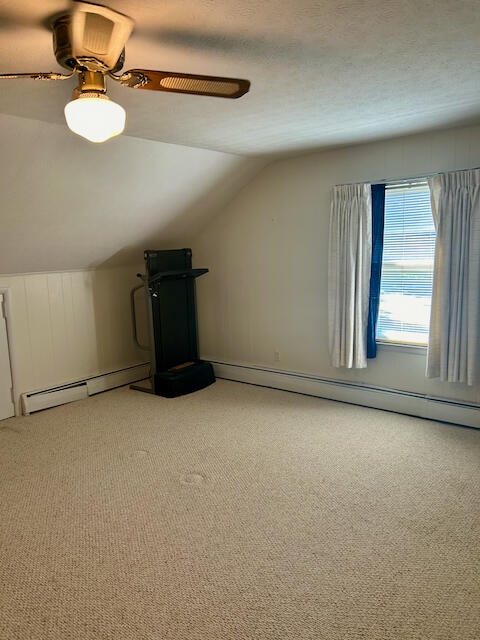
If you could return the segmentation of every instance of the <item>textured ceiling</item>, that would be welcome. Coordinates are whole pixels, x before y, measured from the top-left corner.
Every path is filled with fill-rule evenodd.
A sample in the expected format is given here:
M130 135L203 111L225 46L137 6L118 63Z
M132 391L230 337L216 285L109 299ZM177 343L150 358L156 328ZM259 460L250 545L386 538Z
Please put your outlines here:
M247 78L253 83L249 94L237 100L137 91L109 83L109 95L125 107L128 115L126 135L165 142L245 155L295 154L320 148L406 134L428 129L466 124L480 120L480 15L478 0L347 0L263 0L108 0L107 5L134 18L136 26L126 48L125 70L134 67ZM50 15L69 7L65 0L0 0L0 73L61 70L54 58L49 30L43 25ZM63 108L75 83L74 79L62 82L42 82L31 80L4 80L0 86L0 113L53 123L63 123Z

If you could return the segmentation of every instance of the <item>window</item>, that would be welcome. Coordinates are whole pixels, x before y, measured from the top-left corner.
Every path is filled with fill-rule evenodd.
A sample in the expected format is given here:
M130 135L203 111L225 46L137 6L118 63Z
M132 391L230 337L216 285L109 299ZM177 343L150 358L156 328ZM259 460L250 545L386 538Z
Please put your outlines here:
M435 230L431 211L429 186L424 180L407 184L395 185L387 185L385 192L385 207L384 238L379 313L377 327L377 340L387 342L426 345L428 340L432 287L435 238Z

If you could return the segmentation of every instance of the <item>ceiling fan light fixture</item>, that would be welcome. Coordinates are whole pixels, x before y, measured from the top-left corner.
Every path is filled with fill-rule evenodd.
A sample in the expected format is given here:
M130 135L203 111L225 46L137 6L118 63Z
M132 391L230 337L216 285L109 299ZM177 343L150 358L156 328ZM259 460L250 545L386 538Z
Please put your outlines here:
M67 124L71 131L92 142L101 143L122 133L125 127L126 113L122 106L109 99L105 94L97 92L82 92L77 95L65 107L64 111Z

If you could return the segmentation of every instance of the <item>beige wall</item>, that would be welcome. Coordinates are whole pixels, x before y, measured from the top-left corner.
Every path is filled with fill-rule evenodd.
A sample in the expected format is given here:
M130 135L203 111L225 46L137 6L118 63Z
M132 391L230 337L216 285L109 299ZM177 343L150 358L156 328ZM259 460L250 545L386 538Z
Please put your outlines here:
M130 267L112 269L0 276L0 287L9 287L10 293L13 333L10 347L13 352L18 394L55 386L148 361L148 353L136 348L132 338L129 293L131 288L140 282L135 276L138 269Z
M209 359L304 373L333 379L363 382L377 386L480 402L480 389L425 380L425 353L413 353L391 348L380 349L377 359L369 362L367 370L346 371L332 368L329 363L327 341L327 266L330 195L332 186L341 183L410 177L440 171L480 166L480 126L426 134L325 152L277 162L266 167L219 216L205 227L193 243L195 265L210 267L210 273L197 281L201 356ZM275 362L274 351L280 353L280 360Z

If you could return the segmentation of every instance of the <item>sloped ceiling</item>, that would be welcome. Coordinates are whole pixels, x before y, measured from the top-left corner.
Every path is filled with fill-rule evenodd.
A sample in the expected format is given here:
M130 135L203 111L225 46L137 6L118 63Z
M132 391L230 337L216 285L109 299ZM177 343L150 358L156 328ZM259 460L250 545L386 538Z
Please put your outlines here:
M10 116L0 116L0 191L1 195L0 226L0 273L6 274L119 266L123 264L142 264L144 248L167 248L188 246L189 241L203 223L233 196L259 169L262 163L257 160L208 150L196 149L123 136L112 140L106 145L87 144L78 137L65 135L64 127Z
M19 273L95 267L141 262L143 248L186 246L190 237L267 163L277 157L480 121L480 69L478 47L480 24L479 0L402 0L297 0L194 0L106 0L108 6L135 19L135 29L126 47L125 69L141 68L246 78L252 82L250 93L237 100L137 91L109 82L108 94L127 109L126 134L103 145L91 145L68 131L62 113L76 80L57 82L26 80L0 80L0 185L2 197L0 215L0 273ZM69 0L0 0L0 73L62 71L54 57L48 17L71 7Z

